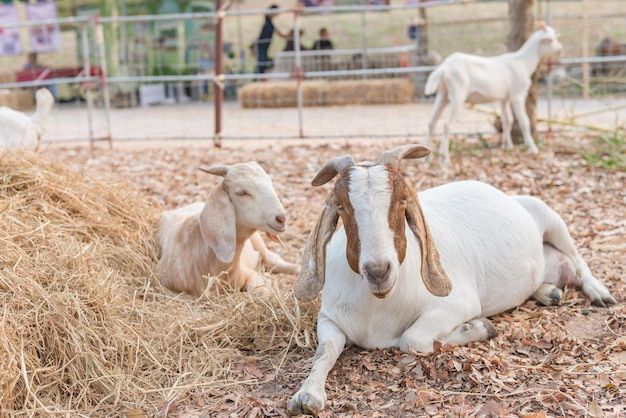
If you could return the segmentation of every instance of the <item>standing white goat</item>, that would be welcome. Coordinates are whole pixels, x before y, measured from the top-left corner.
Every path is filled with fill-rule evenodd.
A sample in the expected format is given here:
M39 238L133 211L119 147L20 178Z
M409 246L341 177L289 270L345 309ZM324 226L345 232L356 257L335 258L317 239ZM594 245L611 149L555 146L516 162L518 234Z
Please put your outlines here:
M276 194L270 178L259 164L252 162L230 165L217 165L201 168L205 172L224 177L211 191L205 203L196 203L162 213L158 230L161 253L158 268L161 283L170 290L187 293L200 297L207 287L207 275L216 276L225 273L232 288L240 290L250 290L266 284L265 279L256 271L259 259L276 273L298 274L299 266L287 262L267 248L258 230L272 235L286 231L286 213Z
M6 149L11 150L22 149L37 150L39 146L41 138L45 130L49 114L54 104L54 97L47 88L39 88L36 93L36 110L32 117L8 107L0 107L0 149Z
M449 137L451 125L457 113L464 103L477 104L493 102L501 102L502 136L501 142L504 149L514 148L511 138L512 118L511 107L523 134L524 142L531 153L539 152L530 132L530 122L525 107L526 98L532 82L531 78L542 59L558 53L562 50L562 46L554 29L542 23L541 29L532 34L518 51L491 57L484 57L462 53L454 53L448 57L429 76L424 91L426 95L437 94L432 112L429 119L427 145L430 146L437 122L445 106L450 105L439 150L443 163L449 163Z
M453 182L417 194L398 171L401 160L425 157L431 150L421 145L405 145L383 153L377 162L356 163L350 155L334 159L327 163L312 181L313 186L322 185L339 176L305 247L301 270L294 292L301 301L313 300L322 289L322 302L317 325L318 345L311 373L289 403L288 412L316 414L323 408L327 397L324 387L328 373L347 344L354 344L368 349L397 347L403 351L433 352L433 341L454 344L465 344L486 339L496 334L487 317L516 307L532 296L545 304L558 304L562 296L561 285L578 283L596 306L616 302L604 285L595 278L578 252L563 220L541 200L528 196L511 197L484 183L473 181ZM340 216L344 226L335 232Z

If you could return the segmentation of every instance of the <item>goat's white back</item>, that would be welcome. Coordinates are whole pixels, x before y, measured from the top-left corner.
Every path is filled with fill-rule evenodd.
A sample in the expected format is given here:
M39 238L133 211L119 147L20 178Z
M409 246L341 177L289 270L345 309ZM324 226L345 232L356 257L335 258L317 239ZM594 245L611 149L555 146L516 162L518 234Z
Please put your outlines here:
M448 309L442 309L440 319L443 324L456 320L445 316L460 314L468 318L490 316L520 305L532 295L543 279L542 238L531 216L521 205L491 186L478 182L461 182L444 185L418 194L444 269L452 283L452 292L445 299L429 294L416 271L420 271L420 258L408 256L399 268L399 278L392 292L382 300L371 294L362 277L351 269L345 257L346 235L343 226L336 232L328 246L326 266L326 281L322 293L322 314L332 319L346 334L350 342L365 348L399 347L402 334L421 315L438 307L444 308L452 300L457 301L452 312ZM362 263L366 263L371 257L379 258L382 253L370 250L387 246L387 252L394 250L393 241L385 238L393 235L393 231L385 230L385 222L377 222L378 230L369 221L363 229L372 229L379 233L365 237L359 233ZM362 211L372 213L377 210L371 206L386 207L385 199L391 198L377 193L351 193L351 198L356 195L362 198L352 200L355 207L360 207ZM419 254L419 243L407 225L405 232L407 239L407 254ZM432 347L426 346L413 348L428 352Z

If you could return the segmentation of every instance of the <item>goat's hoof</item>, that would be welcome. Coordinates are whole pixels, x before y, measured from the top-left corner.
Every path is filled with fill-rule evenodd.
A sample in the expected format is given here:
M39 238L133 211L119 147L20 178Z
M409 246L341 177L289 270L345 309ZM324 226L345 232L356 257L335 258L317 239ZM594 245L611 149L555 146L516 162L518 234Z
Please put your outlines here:
M291 264L289 267L287 272L285 273L287 274L294 275L298 276L301 270L301 266L296 264Z
M322 409L324 408L325 402L324 400L325 396L320 397L310 393L300 391L293 396L293 398L289 401L287 413L292 416L304 414L317 416Z
M495 337L497 336L497 332L495 328L492 324L490 320L486 318L482 318L480 319L483 324L484 328L486 329L487 337L486 339L490 339Z
M592 305L599 307L606 307L611 304L616 304L617 302L612 296L608 296L610 297L593 299L592 301Z
M478 318L462 324L452 332L455 334L453 340L460 344L466 344L469 342L481 341L496 337L497 332L490 321L486 318Z
M533 298L538 302L545 306L559 306L563 295L563 291L557 287L549 283L545 283L540 286L538 290L534 293Z
M591 300L594 306L604 307L608 304L616 304L617 302L610 293L608 289L601 283L597 279L593 278L587 279L583 278L583 291Z

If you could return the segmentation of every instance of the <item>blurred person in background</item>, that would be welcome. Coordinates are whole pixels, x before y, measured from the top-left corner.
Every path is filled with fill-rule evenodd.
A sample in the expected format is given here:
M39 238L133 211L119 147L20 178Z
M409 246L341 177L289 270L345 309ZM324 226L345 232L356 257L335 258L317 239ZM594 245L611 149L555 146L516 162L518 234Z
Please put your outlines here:
M252 53L256 55L257 61L256 73L264 73L272 67L272 61L268 54L269 49L274 33L281 37L286 39L288 38L288 34L282 32L274 26L272 19L279 14L275 12L279 7L275 4L269 7L267 14L265 16L265 21L256 42L251 45Z
M333 44L329 36L328 28L322 27L319 31L319 39L314 42L312 49L315 50L330 50L334 48Z
M37 53L33 52L29 52L26 64L24 64L23 69L26 70L34 70L46 68L44 66L39 64L38 61L38 57Z
M319 38L313 43L312 49L321 51L324 50L331 50L335 47L330 39L328 30L325 26L319 29ZM327 71L331 69L331 59L330 55L322 54L316 57L316 63L319 70L323 71Z
M284 48L283 51L295 51L295 33L293 29L291 29L288 35L286 43ZM303 51L308 50L305 46L300 43L300 50ZM304 32L304 30L300 29L300 40Z
M23 70L28 70L33 72L31 79L36 79L40 77L40 73L48 67L43 65L38 62L38 54L35 52L30 52L27 57L27 62L23 65ZM54 83L44 86L48 88L53 95L55 99L58 99L57 92L57 87ZM28 88L34 95L38 87L29 87ZM48 76L44 78L49 78Z

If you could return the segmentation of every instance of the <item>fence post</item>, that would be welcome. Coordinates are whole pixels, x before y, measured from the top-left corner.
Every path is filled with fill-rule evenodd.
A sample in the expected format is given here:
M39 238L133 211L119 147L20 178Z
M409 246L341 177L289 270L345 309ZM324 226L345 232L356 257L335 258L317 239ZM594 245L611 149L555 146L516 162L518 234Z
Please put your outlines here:
M222 8L222 0L215 0L215 21L215 67L214 90L215 121L214 144L217 147L221 147L222 141L222 114L223 92L223 49L222 24L225 14Z
M547 112L548 116L547 120L548 126L548 131L551 132L552 110L552 95L553 89L551 73L552 67L551 58L549 58L548 69L546 74L547 90ZM548 25L552 27L552 13L551 2L550 0L546 0L547 5L546 10L546 20Z
M106 66L107 62L106 57L106 52L104 44L104 33L101 20L98 18L96 21L96 40L99 48L100 60L101 82L103 93L103 98L105 109L107 136L104 139L109 141L109 147L111 150L112 146L111 124L110 117L111 110L110 99L110 93L107 78L107 70ZM89 72L86 76L92 76Z
M84 77L89 77L91 70L89 55L88 35L87 24L88 26L88 21L81 23L81 28L83 63L83 73ZM90 82L87 82L83 84L86 86L87 106L88 126L90 145L91 152L93 152L94 145L93 124L92 118L93 106L91 91Z
M299 16L299 12L294 12L294 27L293 31L294 37L295 65L295 74L297 90L297 103L298 115L299 137L304 138L303 130L302 109L303 105L302 86L301 82L303 77L301 53L300 48L300 37Z
M581 8L582 18L582 55L585 60L583 63L583 98L588 100L590 93L590 83L589 64L586 60L589 56L589 33L588 10L588 4L587 0L582 0Z

